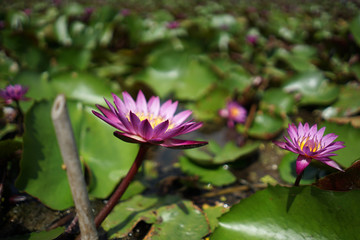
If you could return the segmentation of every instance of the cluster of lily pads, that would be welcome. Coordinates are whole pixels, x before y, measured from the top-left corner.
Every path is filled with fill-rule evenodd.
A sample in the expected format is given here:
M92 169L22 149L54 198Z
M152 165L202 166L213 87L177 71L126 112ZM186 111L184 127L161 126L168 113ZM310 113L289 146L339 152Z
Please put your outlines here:
M356 3L338 1L333 6L314 2L301 5L256 2L251 6L241 3L211 1L194 6L190 3L169 3L160 8L157 0L147 4L124 3L87 6L77 3L40 2L26 8L10 7L0 13L0 88L8 90L2 92L0 136L1 186L0 197L7 203L13 194L27 193L48 207L62 212L72 207L73 202L50 114L54 98L60 93L66 94L68 108L91 200L108 199L118 184L126 175L135 158L140 145L149 144L173 148L203 146L166 156L155 162L147 159L118 204L101 226L109 238L124 238L142 224L145 239L288 239L307 238L350 239L358 237L354 226L360 223L360 218L353 213L358 211L359 185L359 160L360 64L359 53L360 39L360 17ZM274 157L278 159L277 176L266 175L253 182L239 178L238 173L249 171L249 166L261 158L269 161ZM153 185L165 188L163 183L171 184L172 173L181 186L178 194L157 194ZM45 228L40 228L29 236L35 239L56 237L64 231L63 225L47 233ZM245 191L255 190L244 199L226 200L234 193L225 190ZM285 143L277 142L286 128L290 134ZM291 186L301 173L304 186ZM188 132L192 141L172 138ZM148 157L161 155L162 148L154 148ZM115 106L106 101L108 108L103 107L105 99L114 99ZM19 193L6 185L14 184ZM185 121L191 112L194 120ZM92 114L96 104L100 112ZM201 194L188 195L194 189ZM321 130L310 128L315 123ZM266 189L257 191L256 184ZM2 207L1 211L6 214L8 208ZM283 151L275 144L290 151ZM113 136L114 127L119 130Z

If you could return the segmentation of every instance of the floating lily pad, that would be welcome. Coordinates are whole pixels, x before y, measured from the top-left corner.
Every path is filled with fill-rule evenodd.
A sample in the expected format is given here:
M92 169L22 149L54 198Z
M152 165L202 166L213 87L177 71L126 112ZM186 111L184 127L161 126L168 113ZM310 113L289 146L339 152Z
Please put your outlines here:
M303 105L326 105L331 103L336 100L339 94L339 90L337 86L329 83L327 81L322 73L317 71L311 72L305 72L297 75L290 79L283 85L283 89L288 92L300 93L301 97L300 104Z
M26 115L25 120L24 150L21 162L21 171L16 184L19 189L28 193L40 199L43 203L52 208L57 209L64 209L73 205L73 203L65 170L62 167L63 164L50 115L52 103L46 101L42 101L35 104ZM89 195L93 197L104 198L110 194L119 181L127 172L135 157L137 149L136 145L123 142L112 136L113 129L90 113L90 108L86 107L78 102L68 102L69 113L78 147L81 161L85 161L91 171L90 178ZM47 187L51 184L51 188Z
M209 222L210 228L212 232L218 225L218 218L230 210L230 208L226 206L225 207L223 203L218 203L214 206L211 206L207 205L207 204L202 206L204 212Z
M360 112L360 87L355 85L346 85L340 87L340 91L338 100L332 105L328 107L323 111L322 116L326 119L332 118L335 117L345 117L353 115L359 112Z
M272 89L267 89L264 93L262 100L260 103L260 107L261 109L265 109L269 111L274 111L279 114L283 113L290 114L288 113L293 113L296 111L295 100L293 96L287 93L280 89L276 88L270 88Z
M256 239L354 239L358 238L358 230L352 226L360 225L360 216L353 213L360 211L358 200L360 196L360 191L340 192L325 191L312 186L287 188L278 186L274 187L269 186L266 190L259 191L250 197L233 206L228 213L224 214L219 220L219 226L210 237L211 240Z
M344 167L350 167L354 161L360 158L360 149L358 143L360 136L360 129L352 127L350 124L342 125L337 124L329 122L324 122L320 127L326 126L325 134L333 133L339 136L335 141L343 141L345 146L346 147L336 151L337 156L330 157L338 163Z
M196 240L200 239L209 232L209 226L203 213L190 201L184 201L174 196L168 196L164 198L146 197L139 195L117 205L111 213L105 220L102 226L108 233L108 238L119 237L125 237L129 233L136 223L142 220L149 224L153 224L145 239L183 239Z
M2 238L2 240L43 240L54 239L60 235L65 231L65 228L63 227L58 227L58 228L48 231L37 232L33 232L33 233L20 236L14 236L7 238Z
M233 162L237 160L242 157L255 152L258 148L261 142L249 142L239 148L234 142L228 142L222 147L214 141L209 141L208 147L196 148L184 151L187 157L191 158L191 160L198 164L206 166L217 165Z
M276 136L282 131L284 123L284 120L280 117L274 114L271 114L258 111L260 112L257 112L253 122L251 126L248 131L248 135L254 138L267 140L270 139L274 138ZM237 125L237 129L240 133L244 131L244 126L242 125Z
M199 177L199 181L205 184L212 184L216 186L221 186L230 184L235 182L236 181L236 177L230 172L227 166L207 166L207 167L199 165L190 160L189 158L185 157L180 157L179 161L180 163L181 170L185 173L192 176L196 176Z
M149 56L149 66L141 73L134 77L135 79L139 79L147 84L161 97L166 97L169 93L174 92L178 99L195 100L205 95L206 92L210 90L211 84L216 81L216 77L204 61L201 61L200 57L196 55L198 51L196 47L192 46L182 49L175 49L171 46L164 45L154 50Z

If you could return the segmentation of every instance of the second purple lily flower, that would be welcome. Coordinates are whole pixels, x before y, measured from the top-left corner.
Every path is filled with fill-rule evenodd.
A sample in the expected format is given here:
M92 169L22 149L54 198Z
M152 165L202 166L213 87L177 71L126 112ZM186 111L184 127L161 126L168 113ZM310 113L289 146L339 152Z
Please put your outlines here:
M329 166L339 170L343 171L339 165L334 161L329 158L332 156L338 155L332 152L340 149L345 147L343 142L337 141L333 142L338 136L332 133L323 136L325 131L325 126L318 131L316 123L310 128L308 122L303 125L300 122L298 128L293 124L289 124L288 130L289 138L284 136L286 142L274 141L275 144L281 148L288 150L297 154L299 154L296 163L296 172L299 176L310 163L312 159L318 160Z
M235 123L245 123L247 116L247 112L245 108L235 101L229 101L226 106L226 108L219 110L219 115L224 118L227 118L227 124L229 128L233 128L235 125Z
M92 111L95 115L120 131L114 131L114 135L124 141L134 143L146 143L154 145L158 145L170 148L193 148L205 145L208 142L176 139L174 137L191 132L198 129L202 126L202 122L185 121L192 113L189 109L174 115L176 111L178 103L177 101L173 102L169 100L160 105L160 100L158 96L153 96L147 101L142 91L139 91L135 101L128 92L123 92L123 101L117 95L113 94L114 105L105 99L109 109L100 105L96 105L100 112Z

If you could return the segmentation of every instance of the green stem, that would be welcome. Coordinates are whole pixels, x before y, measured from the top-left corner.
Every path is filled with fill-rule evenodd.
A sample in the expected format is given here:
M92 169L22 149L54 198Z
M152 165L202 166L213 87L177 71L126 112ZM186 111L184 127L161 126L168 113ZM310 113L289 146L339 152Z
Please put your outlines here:
M18 112L18 123L19 133L20 137L22 135L24 131L24 126L23 128L24 122L24 116L20 106L19 101L15 101Z
M143 161L146 153L149 148L150 144L140 144L140 147L137 155L135 160L126 176L125 177L121 182L109 200L105 206L99 213L96 217L95 220L95 224L97 228L98 228L105 219L116 205L128 187L131 181L134 177L138 171L138 170L142 164Z

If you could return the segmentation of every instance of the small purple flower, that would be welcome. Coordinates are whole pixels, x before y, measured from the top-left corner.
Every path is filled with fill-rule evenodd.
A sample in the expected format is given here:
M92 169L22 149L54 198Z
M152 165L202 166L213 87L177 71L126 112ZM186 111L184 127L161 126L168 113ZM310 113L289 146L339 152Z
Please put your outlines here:
M177 21L170 21L172 22L168 22L166 25L167 28L170 29L175 29L179 27L180 25L181 24Z
M258 40L258 36L256 35L247 35L246 38L246 40L249 44L254 45L256 44Z
M235 123L245 123L247 115L247 112L245 108L235 101L230 101L229 103L228 101L226 108L219 111L219 115L224 118L225 118L229 119L227 123L230 128L234 127Z
M130 10L125 8L126 9L122 9L120 12L120 14L124 16L124 17L130 15L131 11Z
M202 126L201 122L197 123L192 121L183 122L193 113L189 110L186 110L174 115L177 108L178 102L167 101L161 105L159 97L151 97L147 103L143 92L139 91L136 101L126 92L122 92L123 98L123 102L118 96L112 93L115 107L109 101L105 99L109 109L100 105L96 105L102 114L93 110L93 114L120 131L115 131L114 135L124 141L132 143L145 143L162 146L170 148L190 148L199 147L208 143L206 142L175 139L174 137L194 131Z
M23 86L19 84L14 84L16 85L10 85L5 88L0 90L0 97L4 99L6 104L10 104L14 101L18 102L19 101L21 100L26 101L30 99L24 96L28 90L28 88Z
M303 126L300 122L298 128L293 124L289 124L288 130L289 138L284 136L286 142L274 141L275 144L281 148L288 150L297 154L299 154L296 161L296 172L299 176L310 163L312 159L315 159L341 171L343 171L338 164L329 158L329 157L338 155L331 152L341 149L345 147L343 142L337 141L338 142L333 142L338 136L332 133L323 136L325 131L325 127L321 128L318 132L316 124L309 128L309 124L306 122Z
M32 12L32 9L28 8L27 8L22 11L28 16L30 16Z

